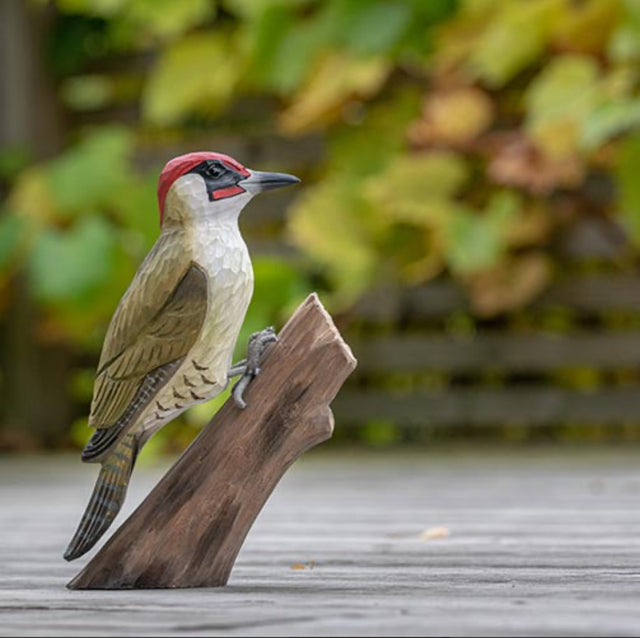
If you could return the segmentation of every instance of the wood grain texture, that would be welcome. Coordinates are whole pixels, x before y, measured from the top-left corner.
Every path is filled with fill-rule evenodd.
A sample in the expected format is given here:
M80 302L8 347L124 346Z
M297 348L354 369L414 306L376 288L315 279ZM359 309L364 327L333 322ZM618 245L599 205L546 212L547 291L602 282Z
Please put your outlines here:
M226 588L101 591L68 591L64 586L78 568L60 558L74 525L78 502L87 497L94 469L70 456L0 457L0 636L238 636L637 636L640 625L640 466L637 446L599 447L536 446L493 449L475 443L473 448L414 446L411 453L344 450L337 455L333 440L303 456L284 476L250 531ZM131 512L163 474L163 467L141 465L134 476L126 509ZM450 537L421 541L424 529L447 526Z
M356 361L315 294L301 305L279 335L279 342L271 348L262 366L262 372L245 394L248 406L243 412L228 401L134 513L69 585L69 589L112 589L225 586L241 546L254 520L285 471L303 452L330 437L333 430L333 415L328 407L346 378L356 366Z

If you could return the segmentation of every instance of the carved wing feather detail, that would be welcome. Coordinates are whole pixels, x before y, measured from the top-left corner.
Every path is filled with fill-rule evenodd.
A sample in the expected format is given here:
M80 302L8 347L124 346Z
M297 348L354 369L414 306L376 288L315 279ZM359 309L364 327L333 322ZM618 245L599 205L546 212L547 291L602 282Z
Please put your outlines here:
M161 237L134 279L113 317L106 337L95 383L89 424L99 429L117 428L123 432L150 402L161 387L167 383L177 368L169 365L184 358L195 343L205 320L207 305L207 276L197 264L172 255L180 252L163 245ZM150 384L149 378L167 366L172 367L171 375L163 374L161 385L157 380ZM130 414L130 418L122 420L125 414ZM135 409L130 409L135 400Z

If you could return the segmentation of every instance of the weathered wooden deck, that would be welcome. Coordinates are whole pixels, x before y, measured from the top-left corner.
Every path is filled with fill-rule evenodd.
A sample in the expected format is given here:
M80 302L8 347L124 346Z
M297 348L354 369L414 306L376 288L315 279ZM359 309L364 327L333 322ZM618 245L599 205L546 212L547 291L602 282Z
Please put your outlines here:
M298 636L355 635L640 635L640 450L599 450L564 452L546 449L530 452L442 451L408 456L348 454L328 457L322 450L304 459L285 477L257 521L239 557L227 589L106 592L70 592L64 585L78 570L81 563L67 564L60 558L90 490L95 468L81 466L75 458L0 459L0 635L232 635ZM138 468L128 505L129 512L158 476L158 470ZM421 532L434 527L448 527L449 537L421 541Z

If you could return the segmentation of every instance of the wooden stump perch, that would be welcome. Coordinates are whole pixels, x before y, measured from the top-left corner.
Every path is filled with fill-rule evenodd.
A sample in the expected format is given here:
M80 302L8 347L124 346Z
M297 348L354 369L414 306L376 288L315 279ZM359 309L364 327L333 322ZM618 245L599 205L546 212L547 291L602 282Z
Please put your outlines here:
M229 399L142 503L87 565L67 586L72 589L112 589L222 586L226 584L237 555L252 524L272 491L289 466L306 450L331 437L333 430L333 417L329 405L357 362L316 295L312 293L297 310L279 334L279 342L273 345L264 360L261 373L245 393L248 407L241 411Z

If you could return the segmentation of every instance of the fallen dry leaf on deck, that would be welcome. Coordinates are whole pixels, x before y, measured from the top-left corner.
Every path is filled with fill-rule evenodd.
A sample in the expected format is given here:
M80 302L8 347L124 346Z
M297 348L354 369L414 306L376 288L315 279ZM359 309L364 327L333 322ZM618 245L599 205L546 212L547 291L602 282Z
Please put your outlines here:
M308 569L313 570L316 566L316 562L314 561L309 561L305 564L301 563L296 563L291 566L292 571L293 570L304 570Z
M424 531L420 534L420 540L427 541L429 540L446 538L450 536L449 528L442 526L429 528Z

